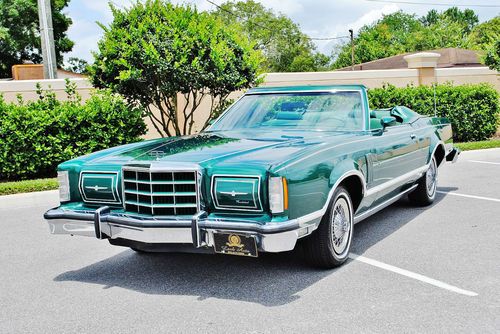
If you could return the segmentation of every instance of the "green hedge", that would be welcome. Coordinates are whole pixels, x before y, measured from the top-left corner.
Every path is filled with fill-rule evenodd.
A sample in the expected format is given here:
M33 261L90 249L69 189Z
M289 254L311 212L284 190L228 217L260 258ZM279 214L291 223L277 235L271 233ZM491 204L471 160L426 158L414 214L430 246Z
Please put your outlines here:
M0 180L16 180L54 176L57 165L63 161L106 148L139 140L141 135L145 133L146 128L142 118L142 110L128 106L123 98L106 90L96 90L86 102L82 103L80 98L75 92L75 87L67 81L66 91L68 95L68 101L58 101L52 91L43 91L38 87L39 100L31 102L25 102L20 97L18 103L6 103L0 95Z
M462 142L484 140L494 135L497 130L500 109L499 94L490 84L471 84L455 86L448 84L442 84L435 87L435 93L436 99L434 100L434 89L432 86L410 86L403 88L397 88L391 85L386 85L382 88L369 89L368 93L371 108L385 108L397 105L407 106L420 114L434 116L434 101L436 102L437 117L448 117L452 124L454 133L454 140Z

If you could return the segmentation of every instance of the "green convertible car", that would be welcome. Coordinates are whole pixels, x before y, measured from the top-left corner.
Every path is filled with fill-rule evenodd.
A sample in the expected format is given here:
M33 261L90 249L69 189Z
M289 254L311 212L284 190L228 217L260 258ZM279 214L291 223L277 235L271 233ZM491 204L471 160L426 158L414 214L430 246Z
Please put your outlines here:
M312 265L329 268L342 264L348 257L352 240L354 224L382 209L407 194L415 205L428 205L435 199L438 168L444 161L455 161L459 152L452 144L452 130L449 121L444 118L422 116L403 106L377 110L370 109L365 87L360 85L269 87L251 89L224 113L206 130L196 135L150 140L108 149L62 163L57 167L61 205L44 213L52 233L89 236L108 240L111 244L129 247L139 252L210 252L257 257L259 252L282 252L294 249L299 241Z

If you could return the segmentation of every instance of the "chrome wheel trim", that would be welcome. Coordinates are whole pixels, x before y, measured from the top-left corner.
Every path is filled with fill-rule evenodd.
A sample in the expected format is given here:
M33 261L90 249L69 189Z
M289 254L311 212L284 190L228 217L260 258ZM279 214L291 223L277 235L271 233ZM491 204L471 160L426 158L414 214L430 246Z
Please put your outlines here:
M429 167L426 173L426 185L427 193L429 197L433 197L435 193L437 185L437 167L435 159L433 158Z
M351 206L347 199L343 196L339 196L335 202L332 209L331 221L332 227L332 243L334 252L339 256L342 256L348 249L350 244L352 232L352 217Z

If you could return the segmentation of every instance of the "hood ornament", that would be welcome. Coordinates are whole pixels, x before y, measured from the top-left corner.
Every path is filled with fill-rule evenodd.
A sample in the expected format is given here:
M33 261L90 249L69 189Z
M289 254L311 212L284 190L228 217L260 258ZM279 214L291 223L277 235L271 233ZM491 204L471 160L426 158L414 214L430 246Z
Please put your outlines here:
M152 151L148 153L150 157L154 158L157 161L164 157L165 156L165 152L161 151Z

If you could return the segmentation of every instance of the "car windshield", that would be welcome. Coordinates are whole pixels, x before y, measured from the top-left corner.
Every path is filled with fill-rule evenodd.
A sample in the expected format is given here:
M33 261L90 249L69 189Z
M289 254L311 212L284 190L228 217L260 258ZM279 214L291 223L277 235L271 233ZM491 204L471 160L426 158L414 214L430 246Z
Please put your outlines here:
M249 94L244 96L236 103L218 120L212 126L209 131L233 130L242 129L264 129L275 128L309 130L336 131L363 130L363 124L362 99L359 91L337 91L336 92L306 93L279 93Z

